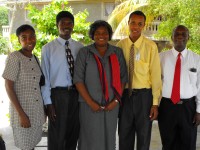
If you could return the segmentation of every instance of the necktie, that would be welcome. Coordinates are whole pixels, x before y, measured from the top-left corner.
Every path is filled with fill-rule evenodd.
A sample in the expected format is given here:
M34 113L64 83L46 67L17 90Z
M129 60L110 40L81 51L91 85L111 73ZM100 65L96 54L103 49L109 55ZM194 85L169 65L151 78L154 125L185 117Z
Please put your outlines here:
M131 45L129 60L129 83L128 87L129 91L129 98L132 94L132 83L133 79L134 65L134 44Z
M69 67L69 72L70 70L71 77L73 77L74 69L74 59L72 55L71 51L69 47L69 41L66 41L65 46L66 44L66 56Z
M180 81L181 65L181 57L180 59L181 53L179 53L178 56L176 63L174 74L174 78L172 90L171 99L174 104L178 103L180 100Z

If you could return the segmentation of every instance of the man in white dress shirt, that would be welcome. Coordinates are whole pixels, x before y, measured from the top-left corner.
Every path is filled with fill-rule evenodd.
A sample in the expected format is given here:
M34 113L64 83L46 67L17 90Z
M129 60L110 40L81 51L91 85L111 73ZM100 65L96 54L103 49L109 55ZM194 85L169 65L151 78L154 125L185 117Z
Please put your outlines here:
M189 32L188 28L182 25L178 25L173 31L172 35L172 39L174 46L171 50L164 52L160 54L162 73L163 86L161 104L160 102L158 120L160 133L163 147L163 150L195 150L196 148L197 127L200 123L200 56L187 49L186 45L189 38ZM180 84L178 84L180 88L174 92L180 91L178 93L179 97L177 102L173 102L173 98L172 93L174 84L174 76L176 63L179 55L180 55ZM178 78L175 79L178 80Z

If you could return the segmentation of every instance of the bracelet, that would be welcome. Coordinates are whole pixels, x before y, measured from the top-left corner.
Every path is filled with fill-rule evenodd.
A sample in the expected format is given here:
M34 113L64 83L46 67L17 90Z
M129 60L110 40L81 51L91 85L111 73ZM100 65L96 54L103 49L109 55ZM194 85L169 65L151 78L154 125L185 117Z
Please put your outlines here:
M118 103L120 102L116 99L113 100L117 103Z

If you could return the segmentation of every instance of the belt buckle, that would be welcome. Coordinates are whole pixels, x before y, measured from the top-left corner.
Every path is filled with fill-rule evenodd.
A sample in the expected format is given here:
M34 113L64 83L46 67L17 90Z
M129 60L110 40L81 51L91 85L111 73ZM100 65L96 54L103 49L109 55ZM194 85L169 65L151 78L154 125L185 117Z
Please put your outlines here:
M180 101L176 104L183 104L183 101Z

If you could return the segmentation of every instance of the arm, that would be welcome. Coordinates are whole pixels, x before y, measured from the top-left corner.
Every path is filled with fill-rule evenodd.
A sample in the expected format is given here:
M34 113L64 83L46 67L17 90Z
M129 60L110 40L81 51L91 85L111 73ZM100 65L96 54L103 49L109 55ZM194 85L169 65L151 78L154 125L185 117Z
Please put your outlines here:
M51 93L50 88L51 90L50 81L50 76L49 72L50 68L50 62L48 52L49 48L48 50L48 45L45 45L42 49L42 53L41 66L43 73L45 77L45 84L41 89L44 102L44 103L46 106L47 110L47 114L48 118L52 121L55 121L56 117L55 107L53 105L50 97Z
M116 99L115 97L105 108L104 110L107 111L111 111L112 110L118 105L119 101L115 101ZM125 83L123 83L121 84L122 92L122 94L125 86Z
M124 56L121 48L119 49L117 49L117 54L120 67L120 76L121 84L122 94L123 92L123 91L127 82L128 82L128 77L126 64ZM114 100L116 100L116 98L114 98L105 108L105 110L110 111L114 109L117 105L119 102Z
M31 127L31 125L30 121L28 117L21 106L17 98L14 88L14 82L10 80L6 79L5 80L5 85L6 91L10 100L12 104L16 110L18 114L20 119L20 123L21 127L27 128Z
M197 84L196 82L197 87L197 91L196 100L195 98L197 108L196 109L196 113L193 120L194 125L196 126L200 125L200 56L199 59L197 66Z
M159 99L161 92L162 83L161 78L161 71L160 60L157 47L156 44L152 46L152 51L150 65L150 74L152 85L153 104L152 108L151 106L150 114L149 116L151 121L155 120L156 118L157 120L158 112L158 107Z
M89 54L88 55L88 50L84 48L80 50L78 54L75 62L74 71L74 75L73 80L80 95L83 99L91 108L94 112L97 112L102 110L102 108L98 103L93 100L89 93L87 89L84 80L85 82L85 74L87 57Z
M102 107L93 100L89 94L88 91L85 86L84 83L79 82L75 84L77 89L79 93L85 101L91 108L94 112L98 112L102 110Z

